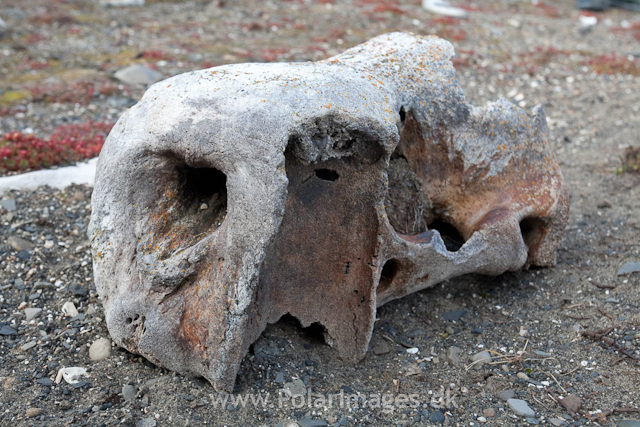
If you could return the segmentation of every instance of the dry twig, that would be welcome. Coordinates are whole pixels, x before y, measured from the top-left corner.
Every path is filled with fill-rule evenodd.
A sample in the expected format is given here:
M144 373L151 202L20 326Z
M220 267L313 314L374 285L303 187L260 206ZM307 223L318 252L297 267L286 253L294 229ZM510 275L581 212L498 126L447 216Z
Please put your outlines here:
M591 281L590 283L598 288L603 289L614 289L617 287L614 285L609 285L598 283L600 282Z
M600 306L598 306L597 309L598 312L611 320L615 320L615 317L609 313Z
M601 341L610 346L614 347L618 352L627 357L633 360L639 360L626 349L622 347L618 344L612 339L606 336L607 335L614 330L614 327L610 327L608 328L591 331L583 331L581 335L588 338Z

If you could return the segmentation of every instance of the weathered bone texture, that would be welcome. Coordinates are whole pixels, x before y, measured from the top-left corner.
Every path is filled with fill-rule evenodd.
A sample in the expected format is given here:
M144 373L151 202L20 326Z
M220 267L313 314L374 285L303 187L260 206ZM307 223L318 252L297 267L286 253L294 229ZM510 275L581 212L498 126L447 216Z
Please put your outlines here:
M314 63L229 65L183 74L153 85L139 102L122 116L109 136L99 159L90 230L94 254L95 281L105 308L107 325L114 340L121 346L169 369L205 377L219 390L231 391L242 358L267 325L289 312L305 326L316 322L323 326L326 340L344 361L356 362L365 356L378 306L452 277L473 272L494 275L531 266L553 266L568 216L568 193L549 142L544 112L536 106L532 118L504 99L480 109L466 103L450 60L454 53L451 43L438 38L395 33L381 36L330 59Z

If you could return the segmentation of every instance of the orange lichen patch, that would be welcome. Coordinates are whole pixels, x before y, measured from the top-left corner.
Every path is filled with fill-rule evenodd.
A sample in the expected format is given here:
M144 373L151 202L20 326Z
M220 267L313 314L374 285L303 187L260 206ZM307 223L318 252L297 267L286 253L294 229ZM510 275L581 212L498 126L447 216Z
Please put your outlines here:
M158 259L162 260L183 249L192 246L219 228L225 218L227 198L226 191L226 177L220 172L214 169L200 168L192 168L180 163L177 159L170 158L164 160L164 166L168 170L160 187L165 186L157 199L153 200L153 205L148 207L149 225L156 234L150 235L143 248L149 252L157 252Z
M198 286L190 286L185 288L181 296L184 302L184 306L178 330L178 338L186 348L190 348L197 354L201 354L205 358L210 325L208 320L215 314L214 308L209 304L213 301L202 301Z

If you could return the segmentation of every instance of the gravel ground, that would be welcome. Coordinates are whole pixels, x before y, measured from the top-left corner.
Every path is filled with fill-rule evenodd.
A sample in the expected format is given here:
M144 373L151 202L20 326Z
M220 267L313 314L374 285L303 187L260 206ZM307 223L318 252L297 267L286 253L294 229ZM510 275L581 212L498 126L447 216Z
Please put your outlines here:
M596 26L584 27L572 2L476 1L467 20L459 21L427 14L416 1L353 0L343 1L148 2L145 7L105 9L90 1L2 0L0 16L8 25L0 42L0 132L31 130L44 138L60 123L94 120L112 122L143 93L143 88L114 81L112 73L130 64L144 64L166 76L223 63L254 61L300 61L322 59L381 33L398 30L444 36L456 45L458 76L470 101L479 106L503 96L528 109L541 102L546 109L553 144L572 194L571 219L554 268L511 273L496 277L466 276L382 306L367 357L355 366L342 363L314 329L301 329L294 319L284 319L268 328L243 361L233 397L261 396L269 399L265 406L222 399L205 381L176 375L105 342L108 335L93 282L87 229L91 189L83 187L4 194L0 216L0 425L226 425L230 426L417 425L640 425L640 359L640 273L617 275L620 265L640 261L640 174L615 174L625 147L639 144L640 124L640 15L614 9L600 14ZM55 380L62 367L80 367L88 371L73 384ZM308 393L305 399L278 398L284 390ZM358 403L346 404L339 396L361 395Z

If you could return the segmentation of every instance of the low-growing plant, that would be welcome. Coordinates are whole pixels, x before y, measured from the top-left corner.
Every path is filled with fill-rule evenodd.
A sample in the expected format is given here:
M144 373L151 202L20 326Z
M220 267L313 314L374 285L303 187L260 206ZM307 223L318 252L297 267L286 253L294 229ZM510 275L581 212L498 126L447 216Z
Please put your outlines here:
M90 121L82 124L71 124L58 126L54 131L49 139L39 138L32 134L24 134L20 132L12 132L0 137L0 174L5 174L9 172L24 171L41 169L57 165L66 165L97 156L100 152L107 134L112 128L111 124L100 122L95 123Z
M77 81L69 84L63 83L44 85L35 85L30 88L31 97L34 102L55 103L53 102L64 103L73 103L86 104L90 103L95 96L101 95L110 96L122 92L127 92L127 90L120 90L119 86L110 82L103 82L99 83L87 81Z
M640 173L640 146L632 146L626 148L624 153L620 159L620 165L616 171L617 174L630 173Z
M546 47L538 46L533 49L519 54L519 60L515 63L516 67L525 69L529 75L534 75L540 72L540 69L545 66L554 61L558 56L569 55L569 52L551 47Z
M630 74L635 76L640 75L640 69L638 62L635 58L630 58L613 53L609 55L599 55L595 56L588 61L588 63L595 72L599 74Z
M640 22L634 22L625 27L619 26L621 27L615 27L611 28L611 32L618 34L622 34L627 33L632 34L635 39L639 41L640 41Z

